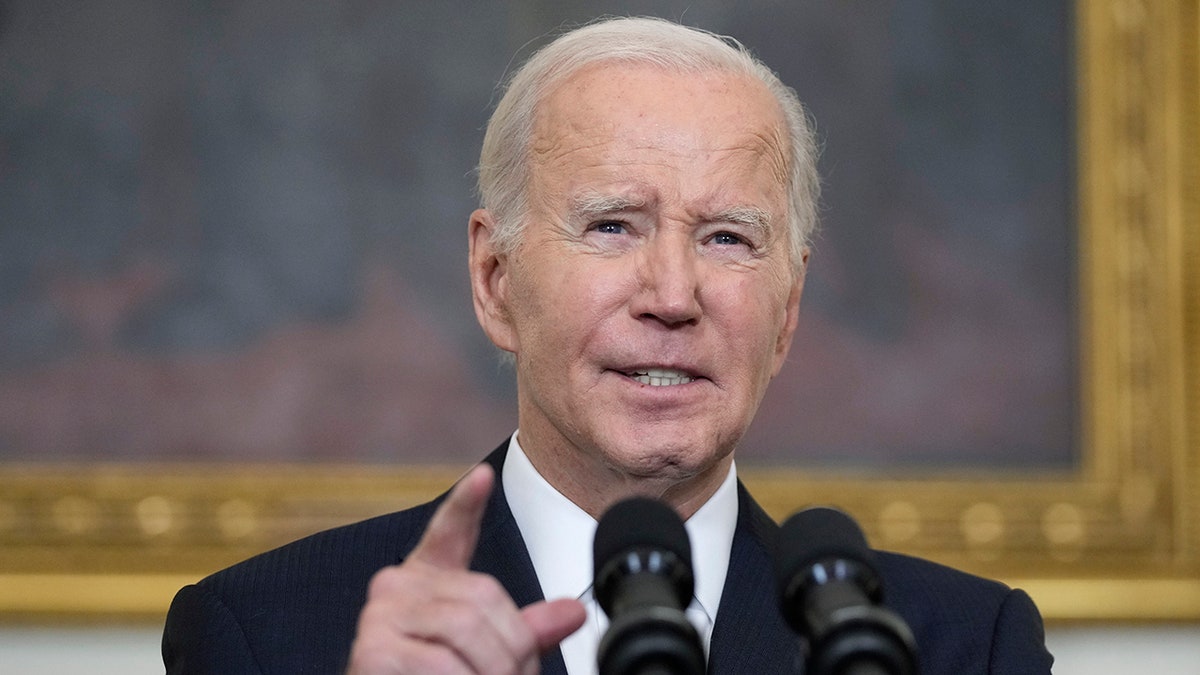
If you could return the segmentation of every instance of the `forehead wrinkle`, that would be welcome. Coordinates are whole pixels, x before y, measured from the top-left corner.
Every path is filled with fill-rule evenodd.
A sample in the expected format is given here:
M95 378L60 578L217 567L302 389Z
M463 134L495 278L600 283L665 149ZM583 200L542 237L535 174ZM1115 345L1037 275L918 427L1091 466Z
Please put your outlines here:
M778 123L772 125L768 136L756 134L762 146L762 155L768 159L773 175L779 182L781 186L787 186L790 182L790 170L791 158L787 149L787 132Z
M770 130L760 129L749 132L744 140L728 147L713 149L713 154L728 156L730 161L744 162L751 166L767 165L771 176L782 186L787 185L789 172L788 167L789 162L777 125L771 125Z

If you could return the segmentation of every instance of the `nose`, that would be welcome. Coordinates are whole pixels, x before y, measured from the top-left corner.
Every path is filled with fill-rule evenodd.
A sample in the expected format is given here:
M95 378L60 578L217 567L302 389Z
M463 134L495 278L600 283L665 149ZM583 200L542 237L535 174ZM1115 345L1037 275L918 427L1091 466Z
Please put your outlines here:
M642 249L638 264L638 289L631 303L631 312L638 318L657 321L668 326L693 325L701 318L700 288L697 252L690 237L669 235L660 231L659 235L648 241Z

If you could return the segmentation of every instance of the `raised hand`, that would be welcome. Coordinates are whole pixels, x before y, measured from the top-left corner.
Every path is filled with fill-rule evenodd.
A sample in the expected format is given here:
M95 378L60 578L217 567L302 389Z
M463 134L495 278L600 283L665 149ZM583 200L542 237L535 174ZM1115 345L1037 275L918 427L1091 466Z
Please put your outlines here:
M519 610L496 578L467 569L478 539L480 524L495 479L491 467L485 464L474 468L456 485L434 515L420 542L403 563L377 571L369 586L367 601L359 617L357 636L351 650L348 672L354 675L379 675L444 673L517 674L529 675L539 673L539 656L579 628L585 617L583 605L571 598L536 603Z

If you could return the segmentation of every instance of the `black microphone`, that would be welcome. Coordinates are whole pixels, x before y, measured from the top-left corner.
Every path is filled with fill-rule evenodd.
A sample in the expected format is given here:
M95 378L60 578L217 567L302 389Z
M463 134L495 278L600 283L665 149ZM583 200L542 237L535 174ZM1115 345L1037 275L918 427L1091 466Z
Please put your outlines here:
M692 598L694 587L689 539L681 519L671 507L653 499L637 497L619 502L608 510L599 522L594 541L594 594L611 622L599 645L597 657L600 675L704 675L706 667L702 644L695 629L686 617L685 610Z
M909 627L898 615L880 605L883 589L873 556L859 527L849 515L831 508L811 508L795 514L782 525L776 555L776 571L784 618L807 642L807 674L812 675L915 675L917 671L915 643Z

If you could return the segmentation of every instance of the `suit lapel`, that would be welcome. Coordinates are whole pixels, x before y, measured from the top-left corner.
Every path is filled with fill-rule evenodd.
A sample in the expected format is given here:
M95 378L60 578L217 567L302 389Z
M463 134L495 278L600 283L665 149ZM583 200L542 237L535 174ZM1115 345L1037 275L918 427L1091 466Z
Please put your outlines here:
M725 585L711 640L708 672L721 675L732 673L799 673L803 671L798 638L788 628L779 609L772 558L778 526L757 504L739 481L739 512Z
M509 508L499 479L508 445L507 440L484 460L493 466L497 479L481 527L479 540L471 566L474 570L494 576L508 592L517 606L522 607L545 599L523 538ZM555 648L541 658L541 674L546 675L567 675L564 661L559 649Z

